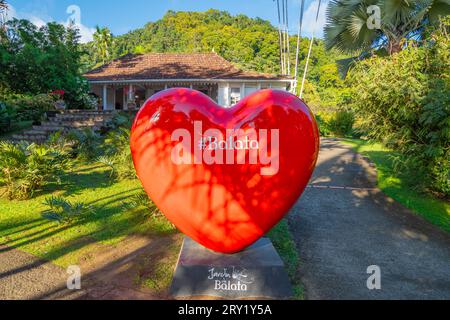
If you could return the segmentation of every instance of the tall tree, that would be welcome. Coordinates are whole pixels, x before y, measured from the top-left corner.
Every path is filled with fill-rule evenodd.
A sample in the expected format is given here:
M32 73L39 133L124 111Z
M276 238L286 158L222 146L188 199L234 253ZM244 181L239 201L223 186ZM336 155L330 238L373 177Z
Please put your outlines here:
M412 39L420 40L427 25L438 23L440 16L444 16L450 13L450 0L331 0L327 12L327 23L325 27L325 41L327 49L336 48L343 52L350 53L361 52L373 48L385 48L389 54L401 51L405 40ZM379 7L380 21L379 26L370 25L369 21L374 18L374 14Z
M94 46L96 50L97 58L97 62L100 62L104 64L111 60L111 53L113 42L113 36L108 28L106 27L101 28L97 25L96 30L93 36L94 40Z

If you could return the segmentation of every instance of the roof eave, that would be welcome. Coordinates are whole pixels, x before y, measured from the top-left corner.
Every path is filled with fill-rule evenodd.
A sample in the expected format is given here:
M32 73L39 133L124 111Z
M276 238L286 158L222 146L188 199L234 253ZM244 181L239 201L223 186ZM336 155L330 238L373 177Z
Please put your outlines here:
M92 84L100 84L123 83L140 83L145 82L149 83L172 82L213 82L211 83L217 82L221 83L228 82L255 82L260 83L277 82L290 83L296 80L292 79L255 79L251 78L235 79L218 78L218 79L214 78L196 79L162 79L120 79L116 80L98 79L91 79L87 78L87 81Z

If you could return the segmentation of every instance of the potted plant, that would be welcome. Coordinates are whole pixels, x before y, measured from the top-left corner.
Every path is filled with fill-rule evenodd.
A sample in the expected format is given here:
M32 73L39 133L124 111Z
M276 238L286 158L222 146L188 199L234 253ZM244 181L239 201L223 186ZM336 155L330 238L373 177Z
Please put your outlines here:
M56 99L55 104L54 104L56 111L63 111L67 109L67 106L63 98L64 98L65 91L63 90L55 90L51 93Z

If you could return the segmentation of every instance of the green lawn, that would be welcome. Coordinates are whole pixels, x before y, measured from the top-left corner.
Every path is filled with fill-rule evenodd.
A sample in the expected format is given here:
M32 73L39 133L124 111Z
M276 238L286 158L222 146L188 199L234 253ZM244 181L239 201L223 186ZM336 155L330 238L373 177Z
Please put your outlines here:
M0 197L0 244L19 249L55 263L63 267L76 264L86 256L95 255L96 243L113 245L118 243L126 236L132 234L138 234L155 237L173 234L177 232L165 218L150 218L147 208L131 209L126 205L130 197L140 192L141 188L138 180L126 180L118 182L111 182L108 170L104 165L75 165L73 170L62 177L62 185L53 185L37 193L33 199L22 201L11 201ZM302 298L303 293L302 287L297 276L299 261L296 249L288 228L288 222L284 220L268 234L285 263L292 282L296 298ZM42 212L47 209L44 200L51 195L56 196L60 195L73 202L82 202L94 208L93 213L89 214L73 223L60 225L41 217ZM136 282L153 289L167 288L172 278L172 266L175 262L178 255L179 247L167 248L170 252L170 259L157 261L151 277L137 278Z
M37 194L34 199L23 201L10 201L0 197L0 243L33 254L46 260L50 260L63 267L73 264L77 264L89 245L97 243L108 244L115 244L129 234L142 234L151 236L168 235L176 232L170 223L165 218L149 218L146 208L128 209L127 202L132 196L141 190L139 180L127 180L119 182L111 182L108 176L109 172L105 167L97 165L79 166L62 177L62 185L53 185ZM60 195L74 202L82 202L94 208L93 212L71 224L62 225L43 219L40 214L47 208L43 203L48 195Z
M274 245L285 264L286 269L292 285L295 299L303 299L304 295L303 286L298 275L298 271L300 266L300 261L295 243L289 229L288 223L286 219L284 219L275 227L269 232L268 236L272 241Z
M396 200L434 224L449 232L450 232L450 203L443 200L434 198L430 195L424 194L413 189L416 177L409 175L405 175L400 172L394 170L393 159L397 154L391 150L385 148L381 144L362 140L350 139L342 139L343 142L350 145L359 153L369 157L375 163L378 173L378 186L385 194Z

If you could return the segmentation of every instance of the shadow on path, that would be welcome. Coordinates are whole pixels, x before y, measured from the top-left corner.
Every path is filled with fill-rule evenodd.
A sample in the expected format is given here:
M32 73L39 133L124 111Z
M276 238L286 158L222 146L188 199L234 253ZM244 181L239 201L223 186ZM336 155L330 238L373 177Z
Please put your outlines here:
M301 261L300 277L305 286L306 299L450 299L450 235L411 212L382 193L376 186L376 169L363 157L353 152L351 148L331 139L323 139L319 161L310 186L292 210L289 216L290 226L297 244ZM366 283L369 276L367 269L371 264L381 267L381 290L369 290Z

